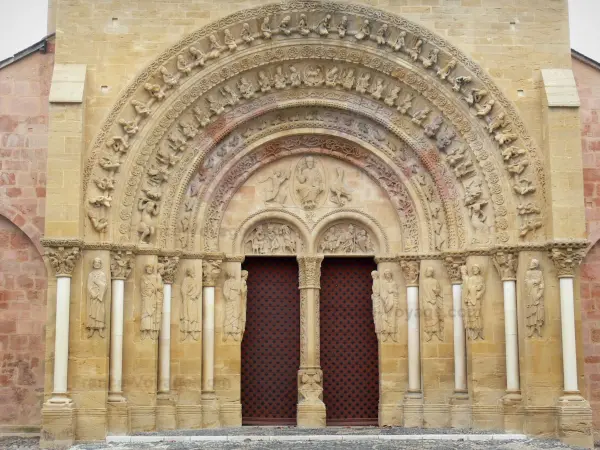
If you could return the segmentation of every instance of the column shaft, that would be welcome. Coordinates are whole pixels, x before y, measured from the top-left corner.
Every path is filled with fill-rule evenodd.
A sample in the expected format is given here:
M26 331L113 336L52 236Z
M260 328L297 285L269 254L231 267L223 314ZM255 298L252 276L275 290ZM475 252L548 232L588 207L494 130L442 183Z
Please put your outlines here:
M506 356L506 367L507 389L509 393L515 393L520 391L518 346L517 329L516 280L503 280L504 302L505 326Z
M168 393L170 390L170 344L171 338L170 334L171 316L171 306L172 284L165 282L163 292L163 299L162 318L159 339L159 369L158 392L161 393Z
M562 335L562 347L564 386L564 392L578 392L577 368L576 345L575 323L574 312L574 293L573 278L569 277L563 277L559 278L560 288L561 317Z
M454 348L455 392L460 393L467 393L466 363L466 341L464 324L463 319L462 296L462 284L452 284L454 320L453 324Z
M67 394L68 359L69 345L69 318L70 298L71 276L57 276L57 296L56 319L55 342L54 369L54 375L53 396L61 397Z
M111 322L110 359L110 374L109 401L118 401L123 400L122 394L122 378L123 356L123 331L124 323L123 319L124 309L124 291L125 279L113 279L112 284Z
M210 392L214 391L214 358L215 324L215 313L214 304L215 290L214 286L203 286L203 309L202 320L203 324L202 331L203 358L202 373L202 392Z
M408 387L410 392L421 392L420 358L420 339L419 306L419 290L418 286L407 286L408 332Z

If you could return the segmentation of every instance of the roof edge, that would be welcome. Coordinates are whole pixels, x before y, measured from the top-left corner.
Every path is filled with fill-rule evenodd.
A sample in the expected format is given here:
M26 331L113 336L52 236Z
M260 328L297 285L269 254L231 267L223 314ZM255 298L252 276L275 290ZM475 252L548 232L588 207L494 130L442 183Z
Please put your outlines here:
M52 33L39 41L24 49L16 53L12 56L0 61L0 69L12 64L38 51L44 53L47 51L47 47L48 41L54 37L56 33Z
M571 53L574 58L598 70L600 70L600 62L588 57L577 51L573 49L571 49Z

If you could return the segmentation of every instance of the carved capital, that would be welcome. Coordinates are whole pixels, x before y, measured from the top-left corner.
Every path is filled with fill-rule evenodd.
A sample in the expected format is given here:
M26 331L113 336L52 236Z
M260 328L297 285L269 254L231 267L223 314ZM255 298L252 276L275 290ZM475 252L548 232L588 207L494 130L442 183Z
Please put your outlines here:
M574 277L576 269L583 259L585 255L585 249L581 249L568 247L563 248L554 248L550 250L550 257L554 263L559 278L568 277Z
M118 250L120 251L111 252L111 263L110 261L111 277L113 279L122 279L124 280L128 278L133 268L134 261L134 257L132 251L122 251Z
M169 284L173 284L179 263L179 256L161 256L158 261L159 261L158 271L161 276L164 283Z
M321 264L323 260L323 256L299 256L297 259L299 267L299 288L302 289L312 288L316 289L320 289Z
M407 286L418 286L419 280L419 261L401 261L400 266Z
M203 273L202 272L203 284L204 287L215 287L220 274L222 261L221 259L208 259L202 261Z
M68 247L60 246L53 248L48 248L45 253L46 258L52 267L56 277L71 277L78 258L80 255L80 247Z
M516 276L518 264L518 259L516 254L514 253L500 251L493 255L493 259L494 265L500 276L503 282L504 281L516 280Z
M446 256L443 261L447 272L452 284L461 284L462 280L461 267L466 265L466 257L463 255L453 255L451 256Z

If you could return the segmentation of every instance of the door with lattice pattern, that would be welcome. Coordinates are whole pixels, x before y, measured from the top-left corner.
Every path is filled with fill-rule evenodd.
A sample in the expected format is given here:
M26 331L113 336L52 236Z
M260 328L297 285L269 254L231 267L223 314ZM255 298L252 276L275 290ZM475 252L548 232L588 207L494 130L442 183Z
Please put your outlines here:
M321 366L323 373L323 400L326 406L327 425L378 425L379 382L378 359L378 343L373 321L371 296L372 284L371 271L378 269L373 260L368 258L325 258L322 264L321 277L320 310L320 344Z
M248 282L247 315L246 327L241 348L242 356L241 381L242 425L296 425L297 385L297 375L300 357L300 305L298 283L298 266L295 258L273 258L247 257L242 267L249 272Z

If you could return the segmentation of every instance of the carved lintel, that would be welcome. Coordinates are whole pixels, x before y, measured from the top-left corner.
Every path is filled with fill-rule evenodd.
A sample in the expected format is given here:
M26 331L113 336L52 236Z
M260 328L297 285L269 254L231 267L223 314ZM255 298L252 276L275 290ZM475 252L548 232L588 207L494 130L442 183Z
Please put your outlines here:
M216 286L217 281L219 277L221 270L222 259L206 259L202 261L203 273L202 272L203 286L206 287L212 287Z
M516 276L518 263L518 259L515 253L499 251L493 257L493 261L496 268L500 276L502 281L507 281L516 280Z
M550 251L550 257L554 264L557 271L557 276L560 278L573 278L575 275L575 271L585 256L585 250L569 247L563 248L552 248Z
M418 286L419 280L419 261L404 261L404 260L400 262L400 266L407 286Z
M52 248L48 248L45 253L46 258L54 270L56 277L71 277L78 258L80 255L80 250L79 246L70 247L62 246Z
M461 267L466 265L466 256L458 254L458 255L446 255L443 261L447 272L452 284L462 284L462 278Z
M299 289L320 289L321 264L323 260L323 256L298 256L297 259L299 267Z
M179 263L179 256L160 256L159 259L159 264L158 269L164 283L169 284L173 284Z
M112 279L122 279L124 280L128 278L133 268L134 261L134 257L132 251L124 251L120 250L118 251L111 252L111 261L110 266Z

